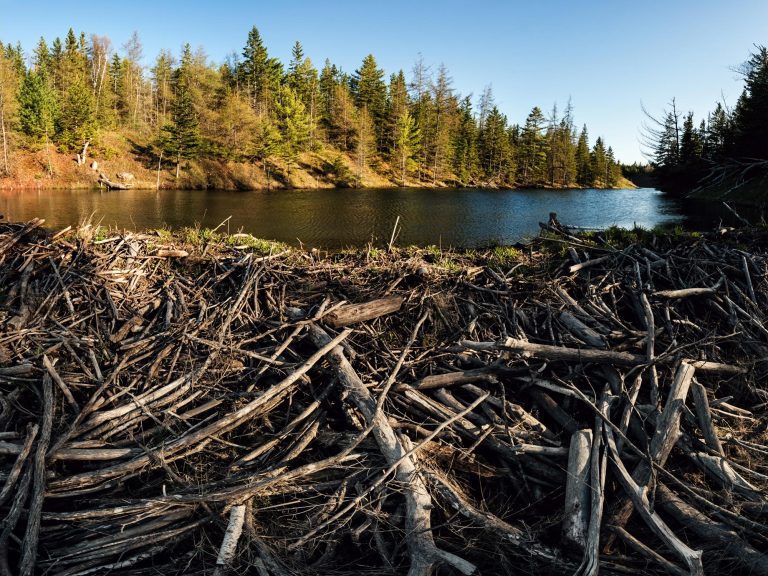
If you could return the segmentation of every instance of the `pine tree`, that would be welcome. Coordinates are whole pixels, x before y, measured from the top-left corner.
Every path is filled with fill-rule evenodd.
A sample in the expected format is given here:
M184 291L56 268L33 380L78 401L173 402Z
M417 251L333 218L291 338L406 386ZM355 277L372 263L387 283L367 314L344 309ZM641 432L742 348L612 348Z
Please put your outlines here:
M36 71L30 71L25 76L20 88L18 97L19 107L19 122L21 131L35 143L44 143L47 152L49 176L53 173L50 157L50 142L54 133L58 112L55 94L48 82L44 73Z
M355 107L353 99L346 82L342 82L334 87L333 94L327 128L329 140L343 151L349 151L354 148L358 125L358 111ZM368 138L370 141L370 134Z
M393 153L395 149L395 143L400 135L401 121L402 116L407 112L409 107L407 87L404 73L401 69L398 74L391 74L388 91L387 108L387 129L388 133L386 146L388 152Z
M350 86L356 105L360 110L365 109L373 124L375 148L383 152L386 148L386 111L387 89L384 80L384 71L378 68L374 55L370 54L364 58L360 68L356 70L350 79Z
M172 114L171 123L163 127L160 144L164 151L175 158L176 170L175 176L178 180L181 160L195 158L200 146L200 138L198 118L194 107L190 87L189 67L191 60L191 51L188 43L184 48L180 67L174 72L174 101L172 107Z
M453 151L453 162L452 167L458 181L463 187L475 182L478 170L477 129L472 111L471 97L465 97L462 101L459 111L459 118L456 130L454 134Z
M546 180L547 142L543 133L546 120L540 108L534 107L527 118L520 137L520 146L518 151L520 180L523 186L541 186Z
M593 180L592 185L596 187L607 187L608 163L604 143L601 137L598 137L591 153L591 169L593 176Z
M393 157L396 159L399 171L401 185L405 185L407 175L415 168L414 156L420 144L420 135L414 119L406 108L399 117L397 122L393 152Z
M589 146L588 133L586 125L584 125L580 134L576 148L575 154L576 174L576 182L581 187L588 187L592 185L593 179Z
M734 132L734 141L732 145L732 153L737 156L749 158L768 159L768 48L759 45L756 51L743 66L743 71L745 79L745 88L736 105L733 118Z
M77 39L71 27L66 38L63 59L61 64L62 82L58 88L61 110L58 117L57 138L60 144L67 150L86 150L98 127L95 115L95 101L92 87L89 81L89 75L87 57L83 44L85 35L81 36L82 42ZM85 163L85 152L78 159L79 163Z
M693 112L689 112L686 116L683 125L682 135L680 141L680 162L685 165L693 165L698 163L701 159L703 151L703 143L699 132L694 125Z
M151 70L153 86L155 96L154 117L154 122L157 127L163 127L167 122L167 118L170 108L172 100L172 90L173 58L169 51L161 50L155 61L155 64Z
M249 33L246 45L242 53L243 57L238 73L241 84L246 90L250 97L252 106L259 114L270 115L278 92L280 80L282 76L282 66L279 61L269 56L258 29L254 26Z
M485 182L499 186L506 184L515 177L510 174L513 170L511 142L507 125L507 119L494 105L487 114L479 136L479 148L480 160L483 171Z
M304 56L303 48L298 40L292 50L292 57L286 78L286 82L303 104L307 114L309 130L309 148L313 147L315 142L319 111L319 83L318 74L310 59Z
M440 65L437 76L432 88L434 107L434 113L432 117L434 124L432 131L433 136L429 152L433 184L444 178L446 167L452 155L450 148L452 143L451 134L454 129L457 107L451 86L451 80L444 65Z
M277 123L282 139L281 154L288 166L288 173L300 153L305 147L310 137L310 121L303 103L290 86L285 85L280 88L279 97L276 103L276 111Z

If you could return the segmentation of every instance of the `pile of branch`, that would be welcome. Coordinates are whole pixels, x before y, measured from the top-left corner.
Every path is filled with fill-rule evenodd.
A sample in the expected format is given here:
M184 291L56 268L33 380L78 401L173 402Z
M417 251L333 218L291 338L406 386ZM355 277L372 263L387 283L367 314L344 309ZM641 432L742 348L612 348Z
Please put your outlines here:
M502 252L441 253L431 250L360 251L327 255L290 250L261 254L220 241L195 246L150 234L119 233L95 242L80 231L46 232L38 221L0 226L0 574L392 574L483 574L579 573L768 574L768 386L768 234L746 229L719 236L650 236L617 247L598 236L558 236L556 229L513 260Z

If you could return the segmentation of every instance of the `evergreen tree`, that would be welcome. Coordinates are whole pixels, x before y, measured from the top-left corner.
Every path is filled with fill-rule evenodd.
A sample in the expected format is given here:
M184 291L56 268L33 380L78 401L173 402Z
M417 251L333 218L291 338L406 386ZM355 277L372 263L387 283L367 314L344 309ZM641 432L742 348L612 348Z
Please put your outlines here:
M601 137L598 137L591 153L591 169L593 177L592 185L598 187L606 187L609 173L609 169L608 160L604 143Z
M84 44L84 34L81 41L77 39L71 27L65 40L65 48L61 66L62 80L58 88L61 109L58 117L57 138L60 144L67 150L78 150L87 148L89 142L95 135L98 126L95 115L95 102L93 90L89 78L88 64Z
M384 71L378 68L374 55L370 54L364 58L360 68L356 70L350 79L350 86L356 106L361 110L365 110L373 123L375 148L383 152L386 148L386 111L387 89L384 80Z
M189 44L185 44L180 67L174 72L174 101L172 107L171 123L163 127L160 145L170 155L175 158L176 170L176 177L178 180L181 161L196 157L200 144L200 138L198 118L194 107L190 87L189 67L191 60L191 52Z
M173 57L167 50L161 50L155 61L155 64L151 70L153 86L153 90L155 95L154 118L154 122L156 126L161 127L166 124L172 100Z
M279 131L282 137L281 153L289 168L295 163L299 153L305 148L310 136L310 121L303 103L290 86L285 85L280 88L279 97L276 103L276 113Z
M544 133L546 120L540 108L534 107L527 118L521 134L518 155L518 167L521 184L525 186L540 186L545 182L546 176L547 150L547 143Z
M334 105L334 99L335 91L340 82L339 78L340 74L338 68L327 59L321 72L318 84L319 112L319 123L326 131L331 124Z
M451 86L451 80L445 67L441 65L438 70L437 76L432 88L434 107L431 118L434 122L431 132L433 136L430 142L430 147L428 151L432 172L432 184L444 178L446 168L452 156L451 146L452 142L451 134L454 129L457 107Z
M354 148L358 125L358 113L346 82L338 83L334 88L327 128L329 140L343 151L349 151ZM370 141L370 135L368 135L368 141Z
M680 144L680 163L690 165L697 164L701 159L703 151L703 144L701 135L694 125L693 112L689 112L686 116L683 125L683 129Z
M465 97L462 101L459 111L459 119L453 142L453 170L459 183L464 186L474 183L477 177L479 160L478 159L477 129L472 111L471 97Z
M409 106L407 88L404 72L401 69L398 74L391 75L388 91L387 108L387 129L388 133L387 144L387 148L388 152L393 153L395 149L395 143L401 135L401 120L404 114L408 112Z
M399 117L397 122L393 152L393 156L396 160L398 166L401 185L405 185L407 175L415 168L414 156L419 146L420 140L420 135L414 119L406 108Z
M512 152L507 124L507 119L494 105L485 119L479 135L479 154L484 177L486 183L499 186L509 183L514 177L509 177L512 171Z
M590 157L588 134L586 125L584 125L578 139L575 153L576 179L577 184L581 187L587 187L592 185L593 179Z
M309 144L310 148L314 146L316 128L319 121L319 83L318 74L310 59L305 57L301 44L297 41L292 50L292 57L286 78L286 82L303 104L307 114L309 133Z
M768 159L768 47L758 46L756 52L752 54L743 67L743 71L745 79L745 88L736 105L733 118L734 130L734 141L732 145L732 155L748 158L761 159Z
M18 97L19 109L19 124L22 132L34 143L44 143L47 155L49 176L53 173L50 156L50 142L54 133L58 112L56 97L43 72L30 71L25 76L20 88Z
M722 157L725 151L727 143L731 134L730 124L730 120L722 104L718 102L714 110L709 116L705 138L703 155L709 160L718 159Z
M282 74L282 66L279 61L269 56L258 29L254 26L249 33L246 45L243 51L243 57L238 74L242 85L250 96L252 106L258 113L267 115L271 114Z

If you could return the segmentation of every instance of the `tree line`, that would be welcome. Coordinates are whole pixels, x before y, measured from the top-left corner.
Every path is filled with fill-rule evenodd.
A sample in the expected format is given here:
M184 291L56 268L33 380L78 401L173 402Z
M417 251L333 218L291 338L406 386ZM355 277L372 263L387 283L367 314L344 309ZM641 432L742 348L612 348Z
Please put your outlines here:
M20 46L0 43L0 125L3 147L2 172L13 174L12 151L25 148L78 152L78 162L84 162L90 145L97 149L103 131L123 131L144 140L157 164L173 163L177 177L186 160L208 158L259 163L268 171L278 159L289 173L304 152L330 146L354 159L354 171L339 158L332 165L339 179L354 185L368 168L385 174L397 182L493 186L617 186L622 173L611 148L600 137L590 146L586 125L577 131L570 102L560 114L556 104L547 115L535 106L522 124L511 123L496 105L490 86L484 90L476 104L471 95L462 96L454 89L447 69L441 65L434 71L419 57L408 79L402 69L387 78L372 54L350 75L327 59L319 71L296 41L288 66L270 55L256 26L251 29L242 52L219 65L210 64L205 53L185 43L178 58L163 49L148 69L143 66L143 48L136 32L118 54L107 37L69 31L63 42L57 37L50 45L42 38L28 58Z
M744 88L733 109L718 101L713 110L697 122L692 111L683 114L674 98L659 117L646 112L649 122L645 128L645 138L653 163L659 186L670 191L688 191L697 186L709 186L721 183L728 187L742 180L768 173L768 48L758 45L755 50L737 70L744 78Z

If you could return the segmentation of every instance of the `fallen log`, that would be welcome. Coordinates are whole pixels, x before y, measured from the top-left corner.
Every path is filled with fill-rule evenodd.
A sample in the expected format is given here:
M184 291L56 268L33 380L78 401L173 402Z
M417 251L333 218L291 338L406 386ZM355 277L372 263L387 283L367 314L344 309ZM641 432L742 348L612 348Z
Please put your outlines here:
M568 362L612 364L627 367L637 367L647 364L647 357L625 352L618 352L603 350L596 350L588 348L581 349L538 344L512 338L508 338L501 343L491 342L476 342L465 340L460 341L460 345L467 349L484 352L495 351L509 351L522 354L554 361L564 361ZM700 372L728 376L742 375L748 373L745 367L706 361L692 360L685 360L685 362ZM659 358L656 362L663 363L674 361L674 358Z
M342 306L334 311L324 316L323 321L330 326L337 328L374 319L389 314L396 312L400 309L404 301L403 297L397 296L392 296L358 304L350 304Z

